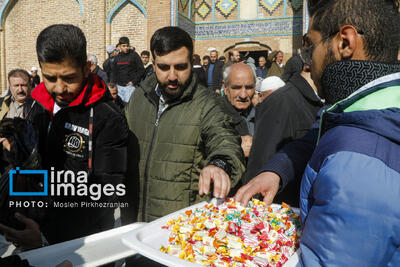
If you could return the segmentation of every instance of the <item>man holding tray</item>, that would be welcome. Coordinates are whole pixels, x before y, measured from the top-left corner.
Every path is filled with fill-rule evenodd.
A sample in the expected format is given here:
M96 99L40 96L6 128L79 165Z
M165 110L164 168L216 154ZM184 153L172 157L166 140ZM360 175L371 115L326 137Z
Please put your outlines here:
M227 196L231 188L239 181L244 171L244 159L239 136L234 130L231 119L224 110L221 98L215 97L215 94L200 84L192 72L193 44L189 34L177 27L166 27L156 31L152 37L150 46L154 62L154 73L136 89L126 109L126 115L131 135L128 147L128 160L127 199L130 203L129 210L122 210L123 223L138 221L148 222L183 208L210 198L212 193L214 197L223 198Z

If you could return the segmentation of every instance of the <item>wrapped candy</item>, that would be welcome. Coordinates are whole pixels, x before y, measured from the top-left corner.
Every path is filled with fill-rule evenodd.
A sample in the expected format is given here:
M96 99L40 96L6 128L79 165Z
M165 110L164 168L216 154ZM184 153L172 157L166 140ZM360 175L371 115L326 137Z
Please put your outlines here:
M169 245L165 247L161 247L160 251L194 263L210 266L222 266L227 267L238 266L282 266L293 254L298 246L299 239L301 232L299 228L300 222L299 217L285 202L280 206L268 206L264 203L255 199L249 202L248 206L244 207L231 199L226 199L224 203L218 206L207 204L202 207L191 210L187 210L177 218L169 221L161 228L170 230Z

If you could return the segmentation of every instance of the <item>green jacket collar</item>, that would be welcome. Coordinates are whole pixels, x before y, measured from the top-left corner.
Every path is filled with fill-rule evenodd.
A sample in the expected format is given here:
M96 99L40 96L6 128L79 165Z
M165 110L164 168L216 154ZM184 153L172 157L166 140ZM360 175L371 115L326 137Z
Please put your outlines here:
M155 94L155 89L158 83L155 73L153 73L144 81L142 83L139 88L144 91L145 96L150 99L153 103L153 104L157 105L158 101L158 97L156 93ZM188 87L184 89L184 91L180 98L176 99L174 102L169 104L170 105L174 105L182 102L192 98L196 90L197 86L197 80L195 76L196 75L191 75L191 81Z

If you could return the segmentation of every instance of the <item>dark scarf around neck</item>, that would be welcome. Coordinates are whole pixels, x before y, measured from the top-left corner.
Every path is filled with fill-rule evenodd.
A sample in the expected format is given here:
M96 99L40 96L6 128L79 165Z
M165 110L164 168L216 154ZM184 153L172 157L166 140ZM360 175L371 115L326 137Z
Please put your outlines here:
M329 64L325 69L322 76L322 84L325 96L326 103L333 104L346 98L363 86L381 77L398 72L400 72L400 63L395 63L393 64L377 62L352 60L344 60L342 61L337 61Z

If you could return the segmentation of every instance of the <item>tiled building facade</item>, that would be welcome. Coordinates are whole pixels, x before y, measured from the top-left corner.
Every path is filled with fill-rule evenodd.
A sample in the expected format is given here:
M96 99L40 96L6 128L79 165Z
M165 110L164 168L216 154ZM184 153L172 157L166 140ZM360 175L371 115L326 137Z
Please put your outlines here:
M0 89L5 91L7 84L7 72L14 68L22 68L29 69L33 66L38 66L35 50L35 44L37 36L42 29L49 25L56 23L69 23L79 26L85 33L88 43L88 52L96 54L101 64L106 58L105 46L109 44L116 44L120 36L128 36L138 52L149 48L149 40L156 29L169 25L176 25L188 31L195 41L195 52L201 55L208 54L208 47L216 47L221 55L227 48L240 42L242 49L252 50L257 49L256 42L264 44L273 49L280 49L288 54L285 59L299 46L304 27L304 8L303 0L0 0Z

